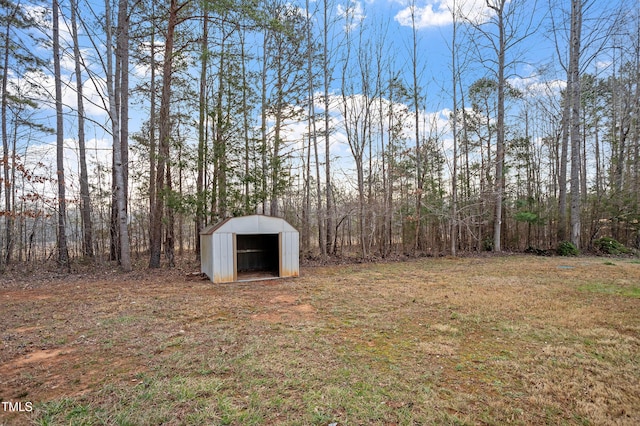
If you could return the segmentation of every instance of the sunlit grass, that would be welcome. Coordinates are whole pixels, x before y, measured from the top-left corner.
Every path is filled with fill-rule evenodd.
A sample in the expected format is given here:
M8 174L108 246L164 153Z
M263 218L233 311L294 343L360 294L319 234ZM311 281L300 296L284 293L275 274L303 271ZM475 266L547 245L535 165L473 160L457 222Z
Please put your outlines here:
M581 291L605 294L612 295L617 295L625 297L640 298L640 286L634 285L621 286L611 283L596 282L583 285L578 287Z

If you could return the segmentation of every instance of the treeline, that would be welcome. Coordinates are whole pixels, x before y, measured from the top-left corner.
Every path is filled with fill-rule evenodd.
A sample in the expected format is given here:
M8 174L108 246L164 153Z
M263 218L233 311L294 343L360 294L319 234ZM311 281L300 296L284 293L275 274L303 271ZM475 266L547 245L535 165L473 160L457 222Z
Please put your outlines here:
M618 8L598 9L596 0L571 0L569 7L518 0L480 2L474 15L467 6L451 1L450 18L441 40L424 41L416 2L394 21L358 2L258 0L138 2L108 0L101 4L80 0L24 3L3 0L0 4L2 128L0 265L54 258L67 269L71 259L117 260L125 271L131 269L132 258L147 258L151 268L174 263L175 254L199 252L198 231L226 217L257 213L282 216L300 230L303 256L354 255L364 258L402 254L455 254L459 251L550 250L567 241L578 249L590 250L601 237L611 237L626 246L640 248L640 88L640 12L621 1ZM450 74L433 89L427 57L430 42L448 45L444 69ZM533 48L542 41L551 46L550 57L540 58Z

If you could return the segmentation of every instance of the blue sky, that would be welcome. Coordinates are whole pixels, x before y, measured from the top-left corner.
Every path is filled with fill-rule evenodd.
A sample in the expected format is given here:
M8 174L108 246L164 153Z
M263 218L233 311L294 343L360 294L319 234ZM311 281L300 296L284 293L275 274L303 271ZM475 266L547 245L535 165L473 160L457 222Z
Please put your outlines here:
M468 35L469 25L464 18L491 31L496 28L490 21L494 14L487 6L487 0L337 0L336 6L337 14L350 9L367 32L374 33L384 25L388 25L385 41L393 51L398 65L408 60L407 56L411 47L411 13L413 9L418 37L419 60L424 68L423 83L437 99L440 94L439 84L446 88L450 85L451 73L450 69L451 57L450 51L452 28L451 10L457 8L462 16L458 38L463 42L463 50L471 54L467 68L472 77L486 72L467 40L472 37L474 42L487 45L487 41L477 34ZM518 16L515 21L517 31L520 36L526 31L525 26L531 25L529 36L508 52L507 63L518 60L517 66L510 68L511 78L530 78L535 75L539 78L564 78L564 72L559 65L552 28L555 24L559 49L566 55L567 17L570 7L570 0L509 0L506 6L508 10L515 10ZM583 39L589 41L597 19L611 14L622 6L630 13L640 8L640 0L585 0ZM605 66L606 58L601 58L588 64L591 68L599 65L601 70ZM484 50L485 57L493 57L496 53ZM543 76L539 75L542 67L551 73ZM552 25L551 16L556 20ZM493 3L498 0L488 0Z

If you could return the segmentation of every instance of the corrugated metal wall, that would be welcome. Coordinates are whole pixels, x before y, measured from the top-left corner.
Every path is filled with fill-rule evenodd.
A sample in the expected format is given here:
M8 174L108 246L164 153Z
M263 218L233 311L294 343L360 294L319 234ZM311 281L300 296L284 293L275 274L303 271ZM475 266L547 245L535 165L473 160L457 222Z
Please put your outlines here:
M217 232L212 235L213 239L213 251L212 255L213 273L213 281L217 283L226 282L231 282L235 281L235 273L234 258L235 254L233 238L233 233L227 233Z
M280 234L281 236L281 266L280 277L295 277L299 276L299 236L298 232L284 232Z
M213 271L213 262L210 260L213 259L212 239L210 235L200 235L201 247L201 272L205 274L210 278L214 276Z

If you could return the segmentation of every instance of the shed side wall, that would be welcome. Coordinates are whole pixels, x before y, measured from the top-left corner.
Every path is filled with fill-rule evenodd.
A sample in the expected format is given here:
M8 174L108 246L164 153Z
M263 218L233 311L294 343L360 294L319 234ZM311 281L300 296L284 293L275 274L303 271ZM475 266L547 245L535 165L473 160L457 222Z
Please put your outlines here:
M298 232L283 232L281 239L281 265L282 267L280 272L282 277L295 277L299 276L299 236Z
M207 275L211 281L213 279L213 259L212 244L212 240L209 235L200 235L201 249L201 272Z
M217 232L212 235L213 243L212 261L213 267L213 277L212 281L215 283L232 282L234 281L234 260L233 233L228 233Z

